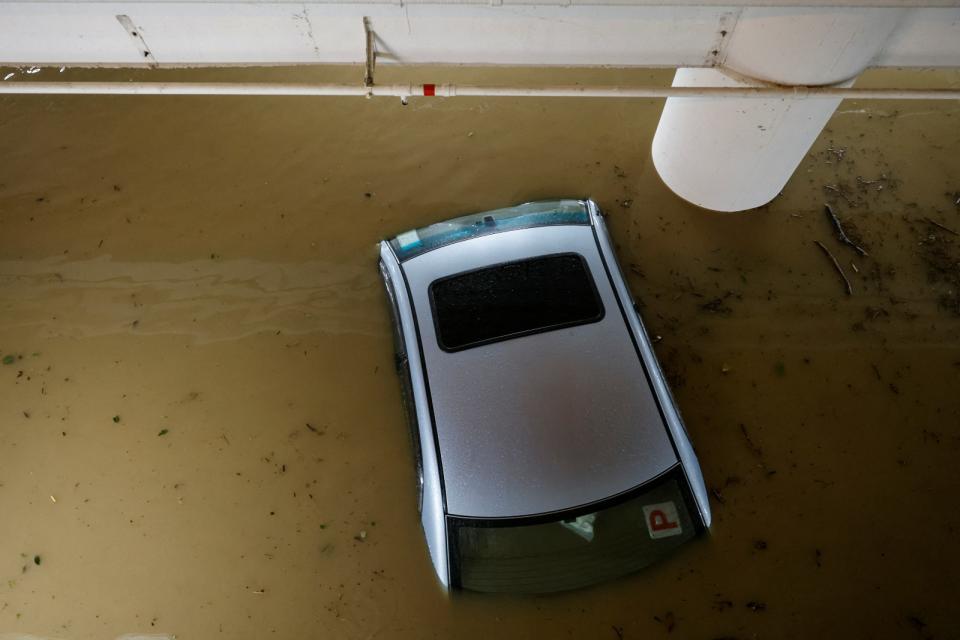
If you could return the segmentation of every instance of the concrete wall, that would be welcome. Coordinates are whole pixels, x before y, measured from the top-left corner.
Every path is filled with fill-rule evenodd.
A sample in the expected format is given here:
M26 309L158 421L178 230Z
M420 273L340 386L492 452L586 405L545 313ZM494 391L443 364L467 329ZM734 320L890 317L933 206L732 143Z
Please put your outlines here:
M398 3L174 2L153 0L140 2L0 2L0 64L63 64L80 66L320 64L361 63L364 59L363 16L370 16L382 62L526 65L593 65L679 67L712 66L721 62L723 40L735 41L742 7L717 5L705 0L698 5L667 5L583 2L569 4L481 3ZM960 6L955 2L933 1L951 6L910 8L871 66L960 66ZM814 11L811 7L780 6L768 11L786 17ZM899 0L872 0L871 5L913 6L918 3ZM755 4L784 4L774 0ZM844 4L867 4L858 0Z

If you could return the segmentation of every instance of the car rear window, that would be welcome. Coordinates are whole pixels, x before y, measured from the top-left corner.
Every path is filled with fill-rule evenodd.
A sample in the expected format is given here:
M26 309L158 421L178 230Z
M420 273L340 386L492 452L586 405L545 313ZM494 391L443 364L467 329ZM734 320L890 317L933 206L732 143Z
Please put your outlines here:
M430 295L439 346L446 351L455 351L524 335L599 321L604 316L604 310L586 262L580 254L564 253L509 262L440 279L430 285Z
M626 501L574 517L559 517L554 521L524 524L522 520L504 525L495 521L450 519L455 579L465 589L488 592L545 593L578 588L636 571L666 556L695 536L702 528L690 506L689 492L679 467Z

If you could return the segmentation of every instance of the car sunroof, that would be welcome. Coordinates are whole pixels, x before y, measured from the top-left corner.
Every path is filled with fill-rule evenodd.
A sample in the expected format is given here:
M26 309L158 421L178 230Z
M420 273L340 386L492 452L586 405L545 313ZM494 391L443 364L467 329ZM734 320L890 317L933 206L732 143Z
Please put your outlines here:
M578 253L563 253L504 263L447 277L433 282L429 291L439 346L446 351L455 351L529 334L599 321L604 316L604 310L586 262Z

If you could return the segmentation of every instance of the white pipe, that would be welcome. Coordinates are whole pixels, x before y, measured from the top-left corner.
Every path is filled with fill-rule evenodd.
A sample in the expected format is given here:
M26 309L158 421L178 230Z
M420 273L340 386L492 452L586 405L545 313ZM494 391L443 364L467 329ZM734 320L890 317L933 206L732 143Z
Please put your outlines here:
M0 94L159 95L252 96L388 96L405 98L425 96L452 97L504 97L633 98L649 99L662 98L711 98L803 99L960 100L960 89L860 89L837 87L635 87L602 86L598 87L568 86L527 87L463 86L448 84L407 84L377 85L368 88L361 85L333 84L204 83L174 82L34 82L0 82Z

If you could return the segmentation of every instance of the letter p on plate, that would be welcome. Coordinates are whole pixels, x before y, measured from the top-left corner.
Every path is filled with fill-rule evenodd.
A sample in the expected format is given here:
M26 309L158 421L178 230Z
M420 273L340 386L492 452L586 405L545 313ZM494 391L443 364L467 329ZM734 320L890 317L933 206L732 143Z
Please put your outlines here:
M656 539L680 535L682 534L682 529L675 504L671 501L643 506L643 511L649 535L652 539Z

